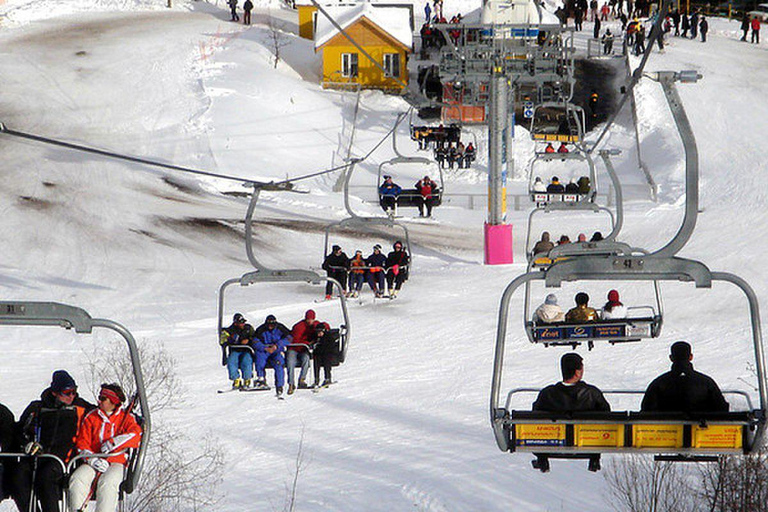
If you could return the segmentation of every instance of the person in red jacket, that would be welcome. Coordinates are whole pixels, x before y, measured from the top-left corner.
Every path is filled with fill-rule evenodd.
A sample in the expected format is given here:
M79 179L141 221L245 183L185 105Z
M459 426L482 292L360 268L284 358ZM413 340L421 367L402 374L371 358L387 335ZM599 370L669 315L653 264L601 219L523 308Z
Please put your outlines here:
M91 490L94 480L98 478L96 485L97 496L95 512L115 512L118 503L119 487L123 478L124 467L128 460L126 450L139 447L142 431L133 414L120 406L125 403L126 397L121 387L116 384L102 384L98 399L98 408L91 411L84 418L76 439L76 447L80 454L112 454L105 457L90 457L85 459L86 463L77 468L70 478L68 502L70 512L80 511L92 495Z
M751 22L751 30L752 28L751 37L751 42L754 43L759 44L760 40L760 28L761 24L760 19L756 16L754 16Z
M291 344L288 348L286 356L286 365L288 385L288 395L293 394L296 388L294 370L297 365L301 366L298 385L298 389L305 389L309 388L305 380L310 366L310 354L307 348L314 340L313 338L316 327L319 323L316 319L316 312L311 309L306 311L304 319L296 323L292 328L291 334L293 338Z
M434 198L438 188L437 184L427 176L418 181L415 186L420 195L418 205L420 216L424 218L424 205L427 209L427 213L426 217L431 217L431 213L434 201Z

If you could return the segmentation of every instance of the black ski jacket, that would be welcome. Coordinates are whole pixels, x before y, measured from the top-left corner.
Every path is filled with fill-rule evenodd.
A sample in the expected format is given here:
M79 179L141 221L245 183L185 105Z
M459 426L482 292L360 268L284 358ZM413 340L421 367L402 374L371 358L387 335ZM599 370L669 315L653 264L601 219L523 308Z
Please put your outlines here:
M349 269L350 260L346 254L343 252L337 256L336 254L332 253L327 256L326 257L322 265L323 269L329 272L341 271L342 267L344 269ZM339 267L337 268L331 268L333 267Z
M674 363L671 371L661 375L651 382L646 391L641 406L641 411L651 411L712 412L725 412L729 411L729 405L714 380L706 375L695 371L691 363L687 362L682 364Z
M251 345L253 343L255 335L252 325L245 323L241 329L234 324L224 329L229 335L225 345L234 347ZM244 339L250 340L247 345L243 345L240 341Z
M533 406L533 411L566 412L610 411L610 406L599 389L582 381L572 385L566 385L561 382L548 386L541 390Z
M57 400L49 387L41 395L41 399L31 402L22 414L18 423L19 433L18 439L20 447L29 442L37 440L43 447L45 453L55 455L63 460L67 461L75 444L75 438L84 414L96 407L78 396L77 396L71 405L67 406Z
M387 256L385 264L387 269L388 269L396 265L400 267L407 267L409 264L409 257L406 252L401 250L402 251L391 251ZM407 271L407 268L402 268L401 271Z

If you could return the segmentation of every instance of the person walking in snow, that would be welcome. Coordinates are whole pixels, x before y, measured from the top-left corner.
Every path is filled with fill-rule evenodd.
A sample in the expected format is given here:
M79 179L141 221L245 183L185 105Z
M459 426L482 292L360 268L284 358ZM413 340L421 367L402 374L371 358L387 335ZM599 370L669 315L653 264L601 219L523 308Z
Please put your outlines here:
M674 36L680 36L680 27L681 17L680 12L676 9L672 12L671 16L674 27Z
M286 365L288 385L287 395L292 395L297 387L295 381L295 369L297 365L300 366L300 371L298 385L298 389L305 389L309 388L306 382L306 377L309 370L311 357L309 350L311 343L311 338L310 334L314 332L315 327L317 323L315 311L310 309L305 312L305 318L293 325L291 332L292 340L286 354Z
M613 35L608 28L602 38L603 48L603 55L611 55L612 53L613 43L614 39Z
M61 483L63 475L63 470L58 462L50 458L38 458L33 456L44 454L54 455L66 464L73 454L81 418L96 407L78 396L76 382L66 370L58 370L53 373L50 386L42 392L40 400L32 401L22 414L17 425L19 440L25 453L34 457L20 460L13 475L11 475L13 498L20 511L38 510L37 506L30 508L30 499L33 487L41 512L59 512L59 502L62 497Z
M340 283L343 293L347 288L347 275L349 268L350 259L342 250L339 245L333 245L331 253L326 256L322 265L322 269L326 271L328 277L334 279ZM331 300L334 286L332 282L327 281L325 291L325 300Z
M702 42L706 42L706 38L708 30L708 23L705 17L703 15L699 24L699 31L701 36L701 40Z
M231 21L239 21L240 19L238 14L237 13L237 0L228 0L228 5L230 6L231 12Z
M292 340L291 333L284 324L277 322L275 316L270 314L262 325L256 329L253 345L257 378L255 385L257 389L269 389L266 380L266 367L270 365L274 368L276 393L279 398L282 394L285 378L285 354L286 347Z
M236 313L233 318L233 323L228 327L222 330L219 341L227 357L223 362L227 366L229 378L232 382L232 389L247 388L252 387L253 354L251 345L255 335L253 327L247 323L242 314Z
M691 39L696 39L698 30L699 16L698 11L694 11L690 17L690 25Z
M566 316L557 302L557 298L555 294L548 294L545 299L545 302L538 307L537 308L534 313L534 322L548 323L564 322Z
M385 285L385 280L386 258L381 251L382 247L377 243L373 248L372 254L367 257L365 261L367 266L369 267L368 278L368 283L376 298L380 298L383 296Z
M432 13L431 7L429 1L428 1L426 2L425 3L424 9L425 15L425 24L429 24L431 20L431 11Z
M599 17L595 16L593 31L593 38L595 39L599 39L600 35L601 25L601 21Z
M681 17L681 26L682 30L681 37L686 38L688 37L688 33L690 26L689 18L687 14L688 13L683 13Z
M243 6L244 14L244 24L247 25L251 25L251 12L254 6L251 0L246 0Z
M390 298L395 299L403 284L408 278L409 256L403 247L402 242L396 241L393 245L394 250L389 253L386 260L386 264L387 272L386 277Z
M749 15L746 11L742 18L741 25L741 29L743 33L742 37L740 41L746 42L748 33L750 28L750 22Z
M760 19L756 16L754 16L751 22L751 30L752 28L751 37L751 43L759 44L760 40L760 30L761 24Z
M128 457L124 450L139 448L142 431L133 414L122 407L127 398L118 384L102 384L98 397L98 408L90 411L83 419L76 441L76 446L80 455L105 454L114 454L108 457L90 457L74 471L69 481L68 508L70 512L78 512L84 509L93 493L92 489L95 485L96 503L95 512L115 512L118 504L119 490Z
M637 31L635 35L634 47L635 55L639 56L643 54L645 50L644 45L645 47L645 29L642 24L638 24Z

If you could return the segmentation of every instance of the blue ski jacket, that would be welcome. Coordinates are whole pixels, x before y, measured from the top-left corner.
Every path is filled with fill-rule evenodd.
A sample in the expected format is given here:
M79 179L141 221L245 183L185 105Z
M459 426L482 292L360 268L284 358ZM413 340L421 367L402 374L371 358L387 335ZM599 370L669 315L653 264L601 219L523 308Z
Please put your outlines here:
M270 329L264 324L257 328L253 346L257 352L265 352L266 346L273 344L277 346L277 352L280 353L284 352L286 347L292 340L290 331L286 326L281 323L277 323L273 329Z

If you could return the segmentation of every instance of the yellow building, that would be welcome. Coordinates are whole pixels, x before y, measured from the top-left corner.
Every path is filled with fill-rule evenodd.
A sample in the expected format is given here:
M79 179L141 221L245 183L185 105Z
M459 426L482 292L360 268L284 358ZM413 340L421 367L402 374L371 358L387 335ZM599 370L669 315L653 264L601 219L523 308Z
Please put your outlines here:
M399 90L403 87L398 81L408 84L407 58L412 49L411 11L407 8L392 6L374 6L367 3L351 7L328 8L329 13L346 33L386 70L385 74L365 56L340 32L323 16L317 16L315 35L315 52L322 51L323 71L322 84L324 88L338 88L357 83L364 88L373 88L387 90Z
M296 3L298 14L299 35L303 38L311 40L314 38L314 31L317 13L317 8L310 2L301 2L297 1Z

